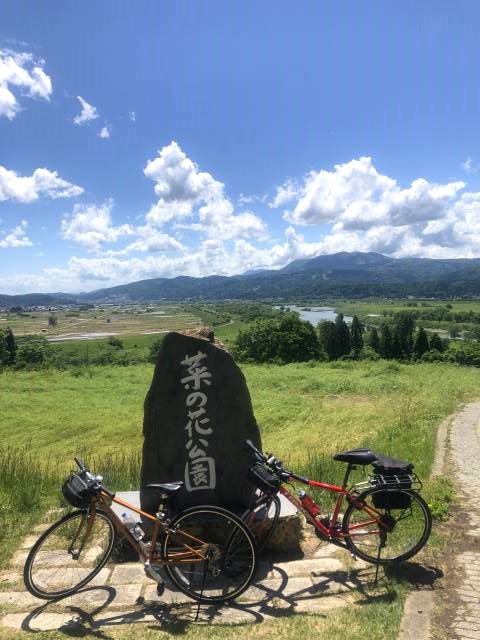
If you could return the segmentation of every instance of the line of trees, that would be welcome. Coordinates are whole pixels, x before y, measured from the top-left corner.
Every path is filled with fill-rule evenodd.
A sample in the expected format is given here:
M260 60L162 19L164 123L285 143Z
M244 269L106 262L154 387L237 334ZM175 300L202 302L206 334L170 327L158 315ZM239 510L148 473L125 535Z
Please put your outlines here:
M372 327L367 331L355 315L349 328L341 313L337 317L335 322L325 321L319 324L319 338L321 347L331 361L343 357L358 358L376 354L380 357L387 359L407 360L420 358L429 351L435 350L441 353L445 351L446 346L436 332L428 336L423 328L415 329L415 320L410 312L397 312L391 321L383 323L379 329Z
M309 322L302 321L295 313L285 313L281 318L256 320L246 330L240 331L234 347L234 355L239 361L288 363L294 361L381 358L403 360L419 360L426 354L433 351L439 354L444 352L447 345L436 333L429 336L423 328L415 329L415 320L410 312L397 312L389 322L385 322L379 329L371 327L368 331L355 315L350 325L346 323L342 314L338 314L335 321L324 321L320 323L317 332Z

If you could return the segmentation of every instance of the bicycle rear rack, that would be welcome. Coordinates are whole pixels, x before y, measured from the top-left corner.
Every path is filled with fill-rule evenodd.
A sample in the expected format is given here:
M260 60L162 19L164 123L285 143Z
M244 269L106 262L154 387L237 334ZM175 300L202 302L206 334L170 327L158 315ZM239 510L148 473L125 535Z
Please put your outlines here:
M383 488L387 490L412 489L418 491L422 489L423 485L419 477L414 473L408 474L399 474L391 475L377 474L369 475L367 480L353 485L350 490L353 493L358 494L370 488Z

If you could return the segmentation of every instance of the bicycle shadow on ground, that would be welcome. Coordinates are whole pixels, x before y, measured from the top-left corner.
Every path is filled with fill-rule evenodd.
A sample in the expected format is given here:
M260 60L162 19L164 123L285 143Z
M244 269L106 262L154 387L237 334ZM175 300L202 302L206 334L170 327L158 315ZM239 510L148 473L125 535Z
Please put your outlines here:
M110 586L90 587L67 599L49 602L26 614L21 625L22 630L33 633L54 629L68 637L76 638L89 637L105 640L111 640L109 632L121 626L148 623L155 629L161 629L173 635L184 635L191 624L257 624L267 620L303 613L313 613L324 616L353 602L366 605L375 602L392 602L398 596L390 583L378 584L372 591L374 568L366 567L319 573L311 572L308 576L290 577L285 571L273 564L266 580L261 574L240 599L227 605L199 605L193 601L170 603L160 597L154 601L141 597L133 604L123 606L115 602L123 587Z
M441 579L444 575L443 571L437 567L417 562L406 562L398 565L385 566L384 570L385 574L389 579L402 583L406 583L418 589L435 589L437 580Z

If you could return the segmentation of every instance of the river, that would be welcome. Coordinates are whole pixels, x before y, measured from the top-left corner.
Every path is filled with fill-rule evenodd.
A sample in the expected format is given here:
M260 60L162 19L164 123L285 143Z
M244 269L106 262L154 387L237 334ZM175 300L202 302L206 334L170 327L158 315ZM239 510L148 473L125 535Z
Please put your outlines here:
M309 321L313 326L317 326L321 321L326 320L334 321L337 315L335 308L330 307L316 306L298 306L294 304L286 304L282 305L286 310L288 308L292 311L298 312L302 320ZM349 316L344 316L345 322L350 323L353 318ZM280 310L280 305L273 307Z

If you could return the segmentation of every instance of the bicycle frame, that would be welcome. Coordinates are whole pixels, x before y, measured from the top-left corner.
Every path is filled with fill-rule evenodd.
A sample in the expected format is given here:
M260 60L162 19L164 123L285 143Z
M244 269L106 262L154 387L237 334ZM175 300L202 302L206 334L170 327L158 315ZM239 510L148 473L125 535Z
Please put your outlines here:
M329 492L338 494L332 516L329 521L328 527L320 520L314 512L304 505L298 497L293 494L282 484L280 487L279 492L289 500L297 509L303 513L307 521L311 524L325 537L334 544L348 549L348 545L342 540L346 537L350 538L356 536L377 535L387 528L382 522L380 513L373 508L356 499L355 495L347 488L350 473L356 466L349 464L347 468L342 486L334 485L300 477L295 477L294 480L315 488L329 491ZM350 527L348 534L344 534L338 526L338 519L344 499L346 499L368 515L370 519ZM379 529L369 531L355 532L355 529L361 529L368 525L372 525L376 523L379 525Z
M155 552L159 534L168 533L182 536L190 541L195 542L207 547L207 543L179 529L173 529L156 517L115 496L111 496L102 490L97 498L93 499L89 510L86 530L82 540L80 551L89 535L94 522L97 503L106 514L107 514L114 524L118 532L126 538L131 546L135 549L143 561L155 565L178 564L183 563L202 562L206 560L206 556L185 542L181 544L187 550L174 553L167 559L158 558ZM146 553L144 547L136 540L122 521L111 508L109 502L110 500L138 514L153 522L153 532L149 552ZM75 543L81 532L83 526L82 522L71 546Z

